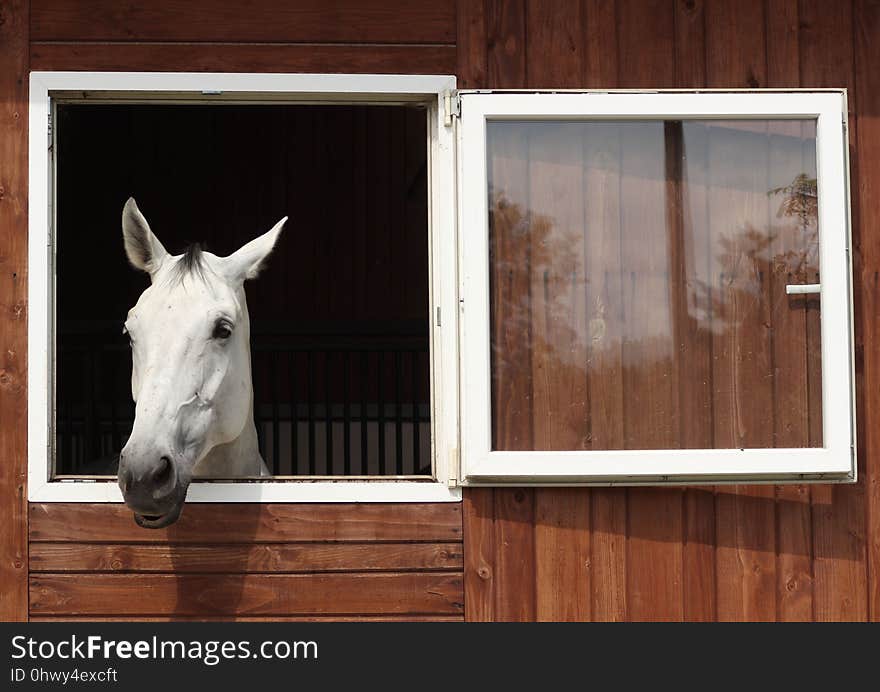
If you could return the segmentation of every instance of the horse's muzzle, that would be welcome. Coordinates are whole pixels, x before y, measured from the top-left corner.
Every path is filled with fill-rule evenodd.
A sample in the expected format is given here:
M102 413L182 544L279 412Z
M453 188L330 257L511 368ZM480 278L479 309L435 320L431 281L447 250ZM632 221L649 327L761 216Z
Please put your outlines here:
M136 523L143 528L162 528L175 522L180 516L188 488L188 479L177 472L177 466L168 455L157 458L133 458L124 454L120 458L118 482L125 501L129 508L133 510Z

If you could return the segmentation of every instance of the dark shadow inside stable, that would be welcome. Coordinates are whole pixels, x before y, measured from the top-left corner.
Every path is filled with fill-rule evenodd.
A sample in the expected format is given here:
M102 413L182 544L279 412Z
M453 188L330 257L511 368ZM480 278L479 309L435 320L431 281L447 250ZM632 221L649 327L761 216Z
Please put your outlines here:
M116 458L131 429L134 412L130 386L130 352L121 324L150 279L127 265L119 217L126 198L134 196L158 237L172 254L197 241L214 254L226 255L270 228L282 215L291 217L265 271L246 286L250 316L255 415L262 455L275 476L424 475L431 474L428 331L427 124L425 109L413 106L363 105L149 105L76 103L59 105L56 129L56 475L113 475Z

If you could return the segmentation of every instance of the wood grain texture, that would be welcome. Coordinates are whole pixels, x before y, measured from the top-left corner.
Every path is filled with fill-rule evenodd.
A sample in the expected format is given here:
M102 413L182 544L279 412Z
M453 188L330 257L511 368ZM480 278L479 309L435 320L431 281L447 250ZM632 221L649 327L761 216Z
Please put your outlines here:
M584 0L584 22L585 63L584 88L593 88L614 87L618 81L618 25L616 11L616 4L605 0Z
M488 77L486 86L492 88L517 88L525 85L526 75L525 48L526 36L525 0L486 0L487 25Z
M880 77L875 67L880 59L880 3L869 0L856 0L854 17L855 85L857 98L858 144L856 151L858 171L857 187L860 225L855 239L856 251L855 291L862 298L856 318L857 330L857 344L861 344L861 363L858 394L863 434L859 440L859 454L865 461L862 481L865 485L867 505L868 617L873 621L880 620L880 492L880 427L873 423L880 418L880 388L874 385L880 378L880 286L880 211L876 203L880 190Z
M213 616L207 615L185 616L92 616L88 615L79 617L67 615L55 616L32 616L29 621L36 622L153 622L345 622L464 622L464 615L391 615L338 615L318 616L312 615L290 616L239 616L233 615Z
M620 278L620 170L609 167L608 162L619 160L620 130L614 126L601 143L593 141L585 147L584 197L594 202L586 205L585 220L587 232L587 265L590 276L606 276L606 281L593 283L590 289L587 313L590 323L601 327L602 338L590 342L591 367L589 376L591 445L596 448L619 449L624 448L623 409L623 354L621 345L623 333L623 289ZM598 488L590 491L590 616L596 621L621 621L626 619L627 597L626 583L627 489ZM590 0L584 4L585 65L584 86L593 88L614 87L618 82L618 30L615 4L601 0Z
M486 0L457 0L457 28L456 43L458 88L479 88L487 83L488 58L486 12Z
M715 421L714 444L731 447L754 446L760 440L772 440L773 417L749 403L755 399L773 401L772 345L768 285L757 266L753 271L745 257L750 250L743 229L710 223L713 248L730 247L726 261L715 263L711 286L718 287L719 314L739 316L740 322L720 324L713 342L713 380ZM775 541L775 512L772 488L720 488L716 495L716 569L723 578L717 578L717 618L727 620L773 620L776 616ZM763 1L749 0L736 9L724 2L707 3L707 87L766 87L765 17ZM729 204L741 210L740 224L765 234L769 215L767 163L745 185L715 186L709 197L709 218ZM749 155L734 142L713 136L710 143L709 162L716 170L730 164L733 171L742 166L738 156L762 157L757 145Z
M712 621L716 618L715 527L715 496L712 487L684 489L682 501L682 563L683 616L686 621ZM691 377L679 379L679 399L682 409L680 438L682 446L693 448L707 447L712 445L711 374L711 333L695 319L686 319L688 291L681 291L677 312L683 318L679 323L679 368L685 367ZM706 86L705 36L705 0L677 0L674 7L675 43L675 82L681 88ZM707 241L708 220L707 193L705 186L690 183L681 189L681 202L684 210L681 233L685 249L679 262L684 284L705 278L712 251ZM707 149L705 138L691 138L686 152L688 167L697 177L706 175Z
M406 0L384 0L365 2L358 0L300 0L288 3L254 0L245 4L234 0L163 0L142 4L132 0L33 0L31 12L31 41L105 41L264 42L455 43L455 0L413 3Z
M777 273L771 275L771 286L774 333L774 360L777 402L774 408L776 445L787 447L809 443L807 373L809 369L807 358L806 309L799 309L783 297L784 285L790 278ZM782 621L810 621L813 614L812 536L811 491L809 486L785 485L776 488L777 558L777 618ZM769 0L766 7L767 87L800 87L799 39L799 13L797 0ZM775 245L778 252L797 250L797 229L788 224L783 229ZM775 167L782 168L798 154L778 146L771 148L769 165L772 176ZM805 277L796 277L797 281L807 282Z
M536 619L537 609L536 599L535 508L535 492L540 492L529 488L495 488L495 526L496 568L494 574L495 617L497 621L532 621Z
M549 3L528 1L526 5L526 18L528 45L526 53L526 86L540 88L575 88L583 82L585 50L582 38L584 25L583 6L582 2Z
M457 503L415 504L291 504L237 505L189 504L177 523L165 529L144 531L133 522L131 510L121 504L95 504L30 504L30 540L55 542L166 543L185 543L190 544L223 543L331 542L400 541L414 542L459 541L461 537L461 506Z
M817 620L861 620L868 616L868 601L866 534L866 493L863 475L866 457L863 450L858 457L860 481L857 485L837 486L816 486L812 488L813 560L814 596L813 617ZM871 95L855 92L852 4L832 5L815 0L802 0L799 4L799 45L801 81L803 85L846 87L850 90L848 101L850 111L849 134L851 153L851 177L858 182L861 158L855 155L861 121L857 115L860 99ZM861 205L861 186L857 182L851 186L853 238L872 240L878 229L863 226L860 219ZM812 310L808 317L808 358L817 356L818 311ZM811 406L810 435L816 430L816 407L819 397L819 390L811 381L809 395ZM857 323L857 341L866 325L876 321L876 315L870 315L864 325ZM863 428L871 426L871 420L865 420Z
M664 226L654 222L667 216L663 138L621 137L621 267L625 269L623 293L624 297L623 362L635 366L624 370L624 447L660 449L679 447L678 364L664 349L660 338L643 336L661 334L673 323L668 304L671 290L667 249L671 244L664 235ZM627 547L626 556L627 619L633 620L683 620L682 492L678 489L635 488L628 491ZM625 2L618 3L618 20L627 30L618 32L620 87L674 86L674 10L670 2ZM667 235L675 229L665 227Z
M33 574L30 579L30 611L36 615L96 615L113 616L136 615L234 615L391 614L457 614L463 612L463 588L460 574L428 573L379 573L287 575L267 574L232 575L162 574Z
M535 543L536 619L540 621L587 621L591 619L590 524L590 504L591 494L577 488L563 488L557 489L543 488L535 495Z
M360 25L340 22L334 12L363 11L353 3L292 2L274 27L259 10L240 22L207 23L189 18L201 5L166 1L146 8L97 0L82 3L35 1L32 69L183 70L458 73L461 86L508 88L566 85L590 87L849 86L854 238L860 482L857 486L789 486L716 497L711 490L604 489L560 491L540 489L466 489L463 508L391 508L383 519L359 507L325 508L276 506L223 508L189 505L179 529L144 535L118 505L35 505L30 509L32 554L53 570L79 540L89 544L80 564L111 567L118 555L190 555L191 565L274 564L255 557L278 546L287 565L349 565L367 569L378 563L363 555L348 563L336 551L395 542L410 557L431 545L461 542L464 509L465 583L432 584L428 579L457 579L456 572L210 575L33 573L34 619L72 618L357 620L462 619L460 604L465 590L468 619L592 618L598 620L637 618L830 620L880 618L878 439L873 422L880 413L880 335L875 327L880 304L880 222L873 202L880 188L877 64L880 7L872 0L838 3L798 0L734 3L724 0L586 1L561 8L548 0L493 0L412 6L392 0L375 5L382 12L398 7L396 20L347 40ZM0 220L19 233L0 233L0 295L5 316L0 381L0 451L21 464L4 464L0 495L23 507L24 402L25 140L23 113L27 67L27 2L4 5L0 49L6 67L0 89L16 96L3 102L0 115L10 127L0 129ZM24 514L0 526L0 615L22 619L26 605ZM101 599L123 600L145 578L152 579L135 609L160 608L162 612L86 614ZM343 588L338 578L364 595L347 613L325 611L320 595ZM804 423L799 414L786 420L779 410L774 430L798 436ZM816 440L818 387L808 381L809 433ZM806 327L807 357L815 359L818 312L813 310ZM577 589L568 600L551 588L588 589L589 607ZM670 588L680 589L671 606L656 602ZM558 564L544 562L555 550L565 552ZM220 4L235 16L245 11L231 2ZM782 331L782 318L774 312L770 322ZM189 598L205 589L204 601ZM424 11L434 18L418 25ZM589 550L585 566L576 558Z
M0 99L0 499L4 518L0 525L0 620L27 620L27 522L26 499L27 451L27 220L28 178L27 174L28 110L27 92L28 56L28 0L13 0L0 7Z
M494 576L496 568L496 543L494 521L495 512L494 501L494 489L490 488L468 489L463 498L463 540L468 546L465 556L464 573L464 584L467 621L490 622L495 620L495 587Z
M559 74L571 77L581 65L584 87L774 87L849 86L856 306L857 390L860 483L856 486L802 486L718 488L690 488L682 492L681 522L672 503L681 535L665 533L656 572L648 556L653 549L650 521L632 520L667 491L659 490L591 489L589 522L591 617L596 620L647 617L656 606L652 590L667 588L669 564L678 569L664 554L681 552L682 609L658 614L694 620L735 619L859 619L880 614L878 521L873 421L880 412L875 383L879 375L875 316L880 307L880 250L877 215L869 201L880 177L875 127L880 107L876 102L876 35L880 28L880 8L870 0L856 0L854 16L849 5L805 0L774 0L734 3L723 0L675 0L652 2L584 2L558 11L568 22L561 22L554 2L485 3L490 67L486 86L547 87L554 81L553 64L560 62ZM749 428L759 426L780 445L809 436L809 444L820 444L820 389L812 373L817 366L818 311L813 307L804 312L776 304L782 276L771 276L761 306L779 342L762 349L762 361L772 364L779 400L765 421L749 413ZM545 583L574 583L576 566L568 566L568 577L535 564L535 583L520 585L525 598L533 587L540 605ZM470 535L495 536L498 511L482 505L479 518L464 506ZM773 142L768 151L768 178L789 166L794 153ZM542 554L541 524L536 522L534 536L522 530L521 548ZM614 397L596 397L590 380L591 417L600 416L603 403L613 408ZM754 195L754 215L773 216L767 200ZM579 15L583 45L565 46ZM605 431L610 447L614 426L592 424L593 442ZM546 489L534 489L536 520L542 514ZM543 56L547 36L559 37L552 60ZM595 191L602 178L588 173L584 185ZM696 238L709 218L691 218ZM786 344L797 355L790 363L780 360ZM505 582L504 568L495 565L492 580ZM761 387L751 374L741 381L750 387ZM491 615L475 598L467 606ZM774 247L787 248L784 228ZM498 598L490 586L482 595L484 599Z
M31 44L30 55L32 70L128 71L245 72L370 73L453 74L456 68L456 50L454 46L438 45L389 45L371 46L362 44L310 45L284 44L170 43L50 43Z
M97 544L63 543L32 543L29 556L31 572L105 572L292 573L327 572L461 570L463 562L462 547L460 543L286 544L224 545L207 546L193 545Z
M552 215L551 226L543 240L537 233L532 248L532 398L535 444L544 449L581 449L591 447L590 384L585 369L579 364L588 362L587 341L577 337L587 330L587 228L583 202L586 182L582 148L571 145L584 140L578 125L569 125L570 138L564 126L536 134L529 146L529 206L532 214ZM541 621L585 621L591 618L590 549L590 491L574 488L541 488L535 492L535 618ZM527 3L526 28L529 46L526 81L530 85L572 88L582 83L584 72L584 19L582 3L556 3L549 1ZM549 259L542 265L535 258ZM570 327L575 326L574 339Z

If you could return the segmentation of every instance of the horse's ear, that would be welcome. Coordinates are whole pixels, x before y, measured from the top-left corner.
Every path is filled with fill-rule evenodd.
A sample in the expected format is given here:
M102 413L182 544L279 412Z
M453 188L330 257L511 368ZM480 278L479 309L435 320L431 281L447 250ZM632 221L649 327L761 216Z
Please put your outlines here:
M225 259L228 276L234 281L242 281L256 277L262 268L266 259L274 247L282 229L288 217L284 217L273 226L271 230L246 244Z
M152 275L161 265L167 253L164 247L152 232L147 221L138 208L134 198L130 197L125 204L122 213L122 227L125 250L129 261L134 268L147 272Z

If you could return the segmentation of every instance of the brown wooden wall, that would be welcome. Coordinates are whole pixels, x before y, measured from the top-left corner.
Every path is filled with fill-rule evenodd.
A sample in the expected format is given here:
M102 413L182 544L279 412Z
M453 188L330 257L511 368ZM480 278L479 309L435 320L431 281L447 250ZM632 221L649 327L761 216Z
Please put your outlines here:
M877 76L880 2L828 2L820 0L621 0L495 2L468 4L468 16L459 16L459 73L468 83L485 87L651 88L674 87L848 87L849 93L854 235L860 483L846 486L595 489L481 489L465 492L466 611L469 620L571 619L586 620L819 620L875 618L880 610L876 572L878 554L875 477L880 471L877 425L879 351L875 333L880 263L880 232L873 192L880 182Z
M455 548L464 533L464 607L468 619L818 619L874 619L880 614L878 505L880 464L880 336L875 327L880 298L880 215L874 202L880 190L880 4L873 0L832 3L821 0L502 0L446 1L356 0L239 3L232 0L141 3L105 0L4 0L0 13L0 263L0 501L8 512L0 527L0 617L166 617L461 616L461 569ZM464 87L719 87L844 86L850 89L860 483L853 486L655 489L527 489L467 490L463 506L190 506L178 527L146 536L136 533L121 507L34 505L26 512L26 94L28 69L185 70L457 73ZM117 603L138 592L126 611L99 605L111 593Z
M0 503L15 510L0 526L0 618L253 619L463 619L463 562L461 504L347 505L190 505L175 528L147 534L136 528L127 509L121 506L25 504L26 438L26 163L27 73L31 70L102 70L334 72L455 74L456 9L453 0L413 3L405 0L258 2L165 0L148 4L108 0L0 2L0 54L5 68L0 78L0 299L2 310L0 334Z
M129 510L122 505L32 504L30 508L30 615L32 619L111 618L190 619L222 618L261 619L380 619L461 620L463 612L461 505L453 503L422 505L390 504L266 505L188 505L181 520L169 529L145 532L134 524Z

